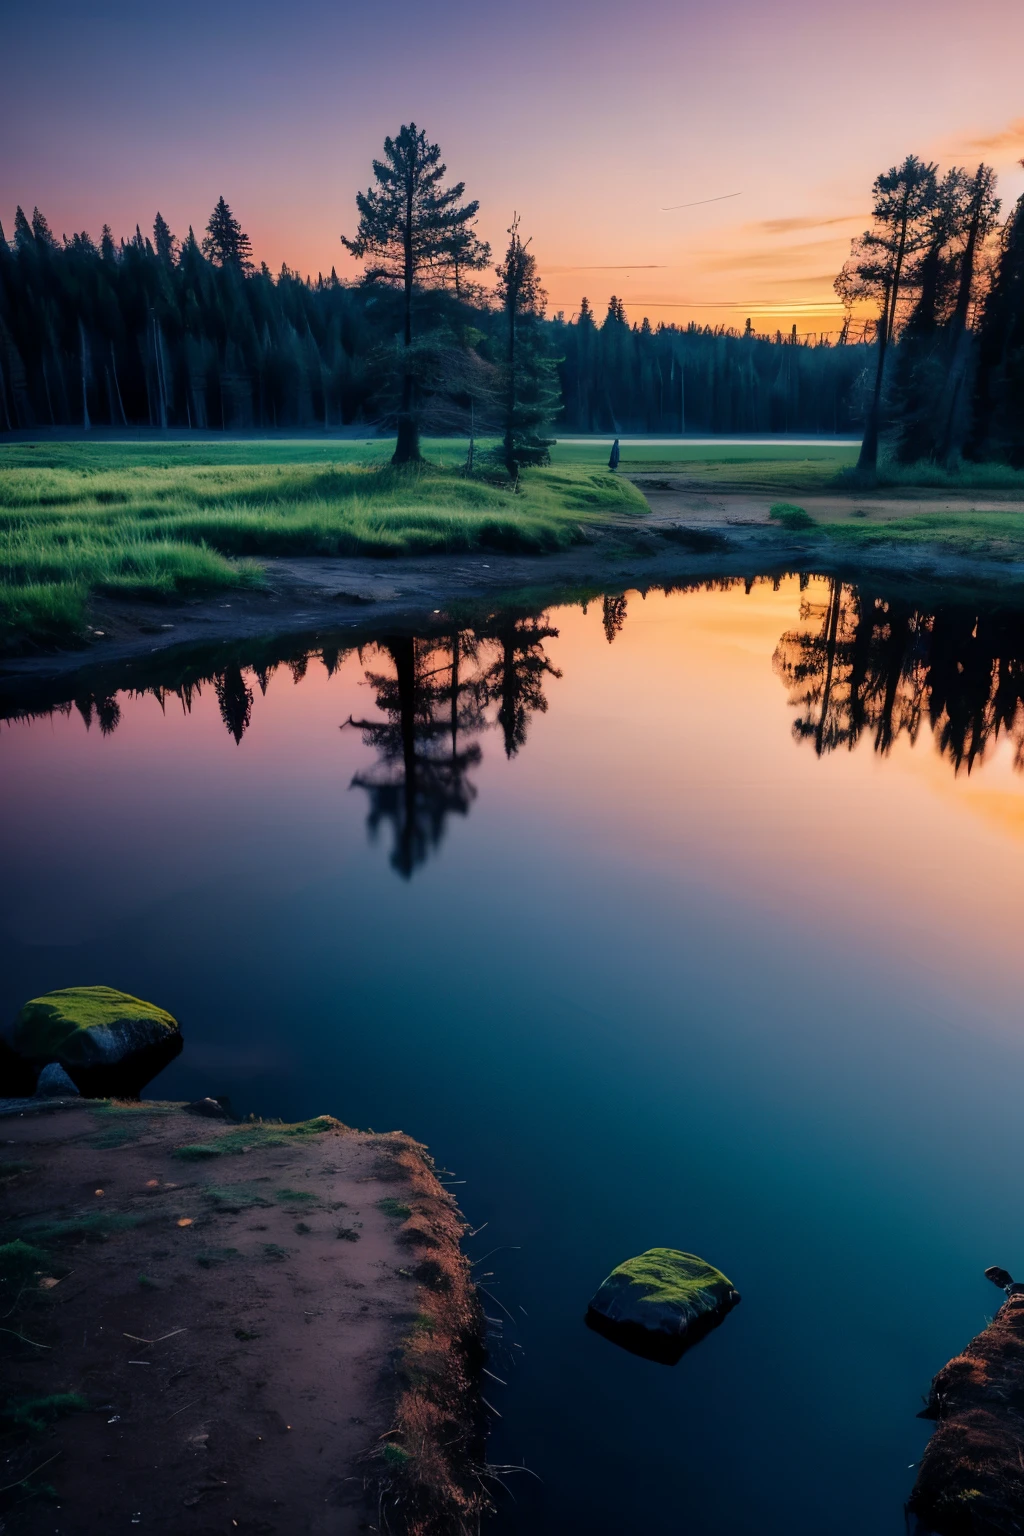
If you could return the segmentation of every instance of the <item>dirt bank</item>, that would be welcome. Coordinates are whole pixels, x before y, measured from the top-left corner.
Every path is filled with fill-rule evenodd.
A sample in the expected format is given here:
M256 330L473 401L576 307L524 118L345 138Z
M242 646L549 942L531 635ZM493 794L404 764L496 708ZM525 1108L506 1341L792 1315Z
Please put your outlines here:
M482 1426L476 1380L481 1354L481 1318L459 1243L464 1224L421 1147L401 1134L379 1136L354 1132L327 1117L295 1127L199 1118L178 1105L93 1102L0 1117L1 1292L2 1528L12 1536L80 1536L135 1527L162 1536L236 1531L264 1536L385 1530L419 1536L475 1532L487 1501L481 1490Z
M359 638L402 626L427 628L480 606L519 600L534 607L557 601L561 593L584 590L596 593L679 585L724 577L751 577L801 570L850 578L877 574L896 575L909 582L987 586L997 593L1024 592L1024 560L952 552L937 545L876 543L855 548L828 535L827 526L807 534L787 531L769 522L768 509L775 496L747 491L722 493L655 476L634 476L652 506L649 518L611 520L587 531L579 544L558 554L533 555L497 551L391 558L272 558L264 561L264 589L159 604L109 599L97 603L88 640L75 649L0 658L2 692L10 699L31 691L34 680L64 678L73 692L73 676L115 664L140 664L187 648L208 647L267 636L320 637L327 633L354 644ZM921 498L874 504L903 514L950 508L950 498ZM836 519L857 509L856 497L807 498L807 509L824 516L826 498Z
M924 1417L937 1419L937 1428L924 1453L907 1511L916 1523L916 1536L1006 1536L1024 1530L1024 1469L1021 1448L1024 1443L1024 1294L1010 1295L989 1326L939 1372L933 1380Z

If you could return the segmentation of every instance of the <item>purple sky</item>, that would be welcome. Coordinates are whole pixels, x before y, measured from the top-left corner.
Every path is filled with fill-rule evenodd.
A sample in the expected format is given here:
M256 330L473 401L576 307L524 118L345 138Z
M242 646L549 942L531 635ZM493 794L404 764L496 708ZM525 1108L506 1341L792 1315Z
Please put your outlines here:
M352 274L338 237L354 228L354 199L386 134L413 118L441 143L450 171L482 202L481 231L497 245L515 209L533 239L554 307L574 311L583 292L601 309L613 291L626 297L631 318L735 320L812 329L836 323L830 282L865 214L873 176L909 151L947 163L995 162L1006 200L1024 192L1023 6L1016 0L978 0L969 8L949 0L869 0L855 10L837 0L786 0L770 6L746 0L638 0L628 8L601 0L523 0L513 8L454 0L378 5L180 0L173 8L105 0L89 7L53 0L10 6L5 15L5 151L0 160L0 216L9 235L16 203L41 206L57 233L111 223L117 236L150 225L158 207L177 233L202 225L223 192L268 264ZM663 207L738 192L740 196L669 213Z

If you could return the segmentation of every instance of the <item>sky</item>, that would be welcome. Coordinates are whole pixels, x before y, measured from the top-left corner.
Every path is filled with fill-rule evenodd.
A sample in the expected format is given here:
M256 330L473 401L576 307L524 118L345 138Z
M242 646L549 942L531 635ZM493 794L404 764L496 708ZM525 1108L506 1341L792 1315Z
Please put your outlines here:
M204 226L217 196L224 195L269 267L358 276L339 239L357 225L354 199L387 135L412 119L440 144L450 172L481 203L480 231L497 249L515 211L532 240L553 310L573 316L584 293L600 313L613 293L624 298L630 320L741 324L751 315L756 329L828 330L842 320L831 283L869 210L871 180L909 152L949 164L994 163L1006 206L1024 191L1023 5L1017 0L868 0L854 11L839 0L635 0L628 8L602 0L522 0L514 7L461 0L390 0L389 6L280 0L181 0L172 8L134 0L0 0L6 119L0 156L0 219L10 236L15 206L40 206L56 233L149 230L158 208L178 235Z

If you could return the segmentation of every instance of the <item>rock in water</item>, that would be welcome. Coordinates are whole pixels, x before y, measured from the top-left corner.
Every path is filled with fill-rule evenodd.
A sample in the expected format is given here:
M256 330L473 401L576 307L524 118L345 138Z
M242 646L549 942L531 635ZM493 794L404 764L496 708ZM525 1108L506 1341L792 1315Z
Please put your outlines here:
M182 1050L182 1041L178 1024L170 1014L152 1004L112 988L95 986L60 989L26 1002L8 1035L8 1043L19 1058L38 1070L53 1062L59 1063L83 1096L137 1098L143 1086Z
M718 1270L695 1255L668 1248L654 1248L615 1267L591 1300L585 1320L588 1326L633 1353L666 1364L675 1364L687 1350L720 1324L741 1298L728 1279Z

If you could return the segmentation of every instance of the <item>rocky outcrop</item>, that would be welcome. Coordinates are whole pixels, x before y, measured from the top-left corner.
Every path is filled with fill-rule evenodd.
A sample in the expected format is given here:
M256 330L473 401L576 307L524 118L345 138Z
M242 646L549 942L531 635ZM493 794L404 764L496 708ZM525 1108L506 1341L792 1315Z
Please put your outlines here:
M741 1299L738 1292L721 1272L695 1255L668 1248L654 1248L617 1266L602 1284L589 1305L585 1321L589 1327L633 1353L666 1364L674 1364L690 1348L720 1324Z
M21 1078L30 1094L43 1067L57 1062L83 1096L91 1097L133 1098L183 1047L177 1020L161 1008L113 988L92 986L61 989L26 1002L7 1034L7 1059L14 1058Z
M949 1361L934 1377L922 1417L937 1420L937 1427L921 1459L915 1486L907 1507L916 1536L1003 1536L1024 1531L1024 1466L1020 1457L1024 1438L1024 1292L1003 1269L995 1268L985 1272L1008 1296L988 1327L975 1337L962 1353Z

